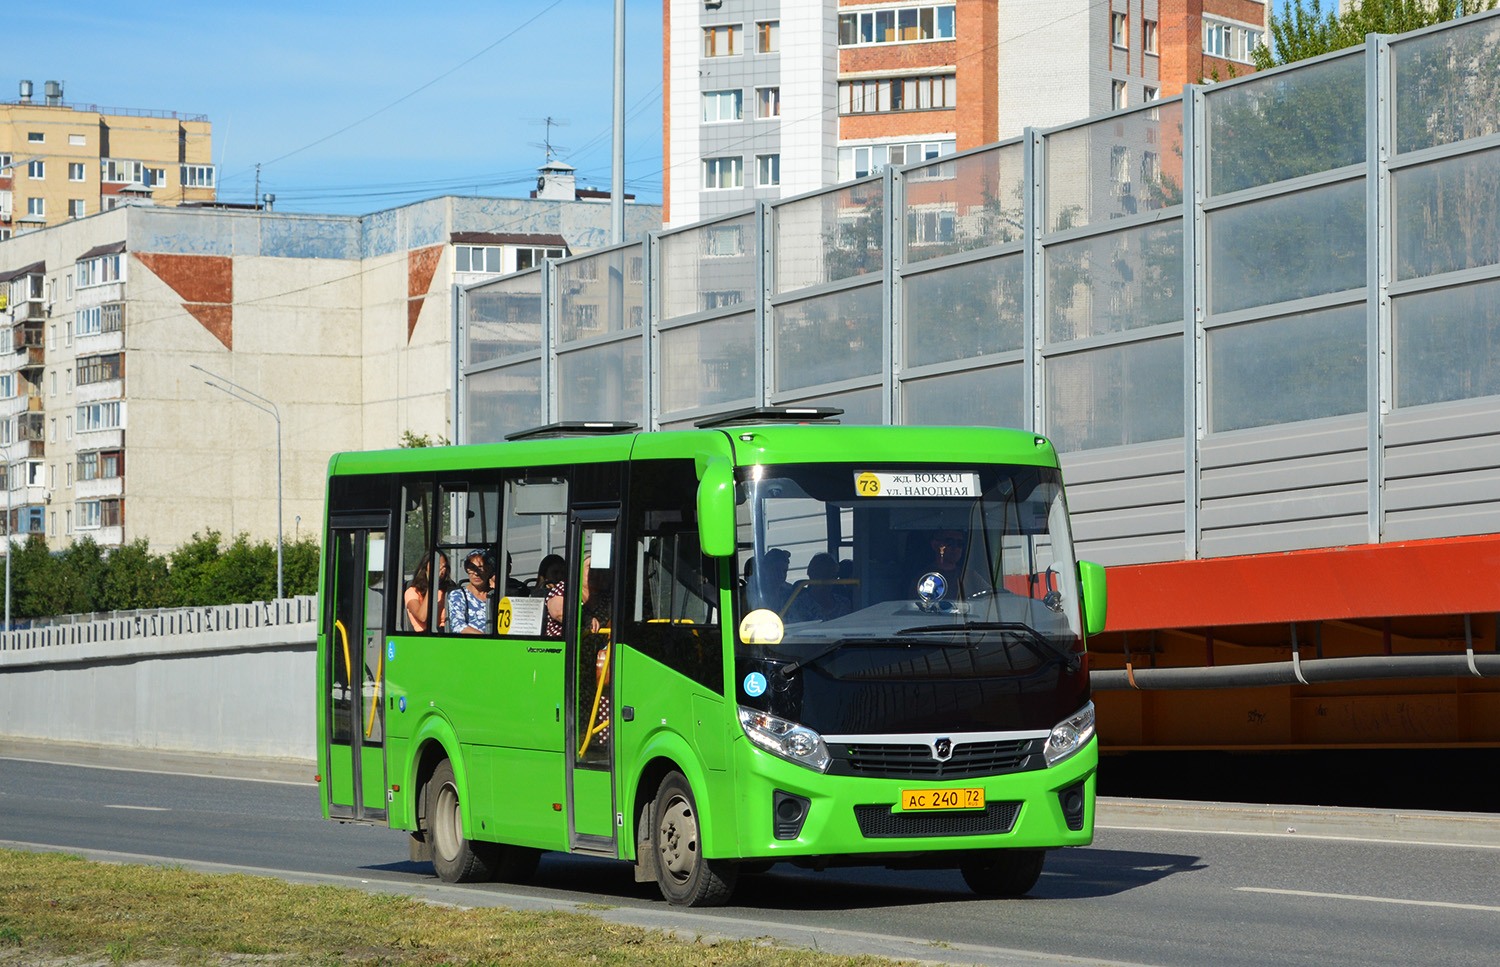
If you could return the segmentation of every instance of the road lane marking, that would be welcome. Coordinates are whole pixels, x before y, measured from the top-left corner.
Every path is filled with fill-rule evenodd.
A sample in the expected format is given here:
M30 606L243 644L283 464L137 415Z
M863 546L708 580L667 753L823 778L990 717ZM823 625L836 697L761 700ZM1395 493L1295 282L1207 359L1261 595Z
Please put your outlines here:
M1108 825L1096 823L1095 829L1126 832L1147 832L1271 838L1285 840L1314 840L1387 845L1402 845L1490 850L1500 850L1500 844L1482 843L1464 843L1448 841L1434 841L1308 833L1289 833L1266 831L1208 829L1162 826Z
M1350 900L1379 903L1433 907L1500 913L1500 906L1436 901L1406 899L1359 895L1351 895L1297 890L1245 887L1236 887L1236 891L1315 898Z
M103 808L122 809L144 811L169 811L169 807L160 807L133 805L112 804L104 804Z

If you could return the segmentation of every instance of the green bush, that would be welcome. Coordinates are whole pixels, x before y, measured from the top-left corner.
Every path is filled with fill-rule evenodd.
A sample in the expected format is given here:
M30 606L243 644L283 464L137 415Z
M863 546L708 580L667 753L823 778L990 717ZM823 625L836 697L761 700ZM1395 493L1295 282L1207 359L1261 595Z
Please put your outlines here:
M85 536L61 552L49 552L45 539L35 534L14 548L11 561L11 613L14 618L39 618L59 615L166 607L206 606L274 599L277 557L275 541L251 542L247 534L239 534L225 547L220 531L207 530L165 555L152 553L145 538L107 551ZM316 593L319 567L319 546L313 538L307 538L283 544L283 582L286 596Z

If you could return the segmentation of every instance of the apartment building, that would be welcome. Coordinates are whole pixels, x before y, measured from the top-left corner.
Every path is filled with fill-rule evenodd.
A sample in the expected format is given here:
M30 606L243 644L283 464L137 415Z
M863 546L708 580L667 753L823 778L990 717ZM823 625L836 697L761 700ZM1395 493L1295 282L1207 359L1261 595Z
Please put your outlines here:
M909 164L1017 136L1028 127L1048 127L1176 95L1186 83L1224 79L1253 71L1250 54L1265 35L1269 6L1260 0L953 0L940 2L864 0L664 0L664 214L674 226L744 209L757 200L785 197L869 175L890 164Z
M86 534L105 547L145 538L160 551L207 529L268 539L275 536L279 489L287 539L318 529L327 461L334 451L397 446L404 433L451 440L456 289L547 258L608 245L611 228L608 200L442 197L364 216L304 215L194 207L124 206L0 241L0 324L10 330L8 351L0 353L0 486L7 504L0 533L44 535L54 550ZM626 236L635 240L660 227L659 207L626 205ZM228 380L269 401L275 415L214 387ZM279 426L282 472L277 479Z
M36 98L33 82L22 80L17 101L0 104L0 238L131 204L177 205L186 202L206 202L215 199L217 173L211 161L211 124L206 116L159 110L103 107L65 102L62 83L46 80L42 98Z

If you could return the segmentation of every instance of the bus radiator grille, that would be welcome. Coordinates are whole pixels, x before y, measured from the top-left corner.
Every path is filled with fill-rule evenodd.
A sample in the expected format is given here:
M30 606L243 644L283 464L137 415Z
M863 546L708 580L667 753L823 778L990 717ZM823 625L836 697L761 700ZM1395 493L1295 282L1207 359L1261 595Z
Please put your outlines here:
M868 838L914 837L1001 834L1010 832L1018 816L1022 804L1018 802L992 802L982 811L893 812L889 804L855 805L854 811L863 836Z
M958 779L1027 771L1042 767L1041 748L1043 740L993 741L955 744L950 758L944 761L935 760L928 745L863 743L831 744L830 749L833 760L831 773L885 778L935 780Z

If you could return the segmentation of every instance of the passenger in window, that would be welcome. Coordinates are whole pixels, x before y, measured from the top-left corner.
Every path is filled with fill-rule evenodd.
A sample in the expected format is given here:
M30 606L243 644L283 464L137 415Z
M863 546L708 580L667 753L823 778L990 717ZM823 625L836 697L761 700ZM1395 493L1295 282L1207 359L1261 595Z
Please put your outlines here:
M789 622L818 620L826 621L851 613L850 601L837 581L839 576L839 565L833 556L827 553L817 553L810 559L807 569L807 582L800 582L785 618Z
M587 584L582 612L583 616L583 626L590 632L607 631L611 623L611 615L613 588L613 569L590 569L585 572L587 576Z
M549 638L561 638L563 633L563 624L566 587L567 580L563 577L549 584L541 585L545 590L543 636Z
M961 595L960 582L963 572L967 543L965 535L959 530L948 529L937 533L929 542L930 552L925 562L916 569L912 584L913 588L927 573L935 573L941 576L945 584L944 597L955 598Z
M420 559L411 584L404 593L404 603L408 620L412 631L423 632L428 630L430 612L429 603L434 589L431 579L432 555L429 551ZM444 555L438 555L439 569L439 578L436 589L439 628L446 624L446 615L444 607L444 599L450 584L447 560Z
M493 570L487 554L476 550L467 555L464 567L469 581L447 595L447 628L450 633L473 634L489 634L488 598L494 584Z
M793 587L787 580L791 553L781 548L771 548L762 556L757 567L749 573L750 603L752 609L768 609L780 613L792 595Z
M554 554L547 554L540 563L537 576L532 587L531 594L534 597L548 598L551 586L563 580L566 574L566 563L560 555Z

